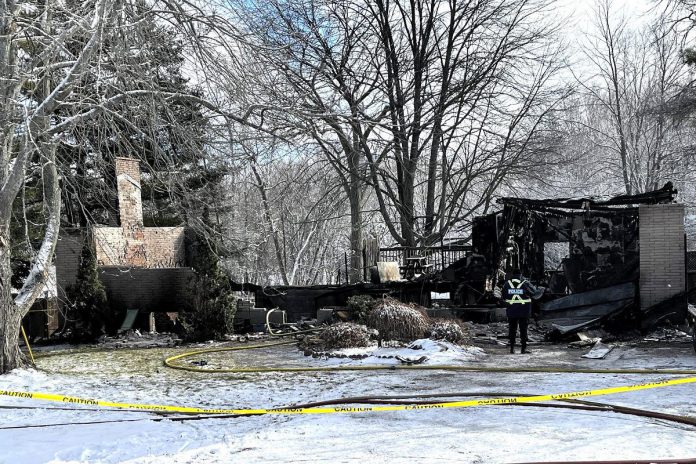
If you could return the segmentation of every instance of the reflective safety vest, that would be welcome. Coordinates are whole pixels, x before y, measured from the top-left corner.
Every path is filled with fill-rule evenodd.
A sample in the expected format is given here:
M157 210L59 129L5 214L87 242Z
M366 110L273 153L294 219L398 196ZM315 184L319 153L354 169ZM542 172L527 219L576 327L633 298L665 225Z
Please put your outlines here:
M509 288L510 287L507 291L509 299L506 299L505 302L511 305L514 304L526 304L532 302L531 298L523 298L524 293L523 284L527 281L523 281L518 279L512 279L508 281Z

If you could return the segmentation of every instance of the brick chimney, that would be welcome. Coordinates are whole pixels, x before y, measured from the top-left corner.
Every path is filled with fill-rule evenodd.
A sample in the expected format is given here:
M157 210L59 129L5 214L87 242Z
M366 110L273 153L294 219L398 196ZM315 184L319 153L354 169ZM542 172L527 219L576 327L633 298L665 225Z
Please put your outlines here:
M130 158L117 157L115 160L115 168L117 180L120 220L120 224L123 229L138 229L143 227L142 199L141 198L140 171L139 160Z

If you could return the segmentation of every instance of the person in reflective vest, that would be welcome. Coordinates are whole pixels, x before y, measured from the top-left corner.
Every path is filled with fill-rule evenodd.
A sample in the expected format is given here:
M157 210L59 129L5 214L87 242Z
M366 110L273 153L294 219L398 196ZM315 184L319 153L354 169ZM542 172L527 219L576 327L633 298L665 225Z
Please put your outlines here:
M543 295L544 287L536 287L519 274L509 274L507 278L502 290L502 299L505 306L509 325L509 341L510 353L514 353L516 334L519 326L521 349L521 353L530 353L527 349L527 343L528 339L527 332L528 323L532 310L532 299L538 299Z

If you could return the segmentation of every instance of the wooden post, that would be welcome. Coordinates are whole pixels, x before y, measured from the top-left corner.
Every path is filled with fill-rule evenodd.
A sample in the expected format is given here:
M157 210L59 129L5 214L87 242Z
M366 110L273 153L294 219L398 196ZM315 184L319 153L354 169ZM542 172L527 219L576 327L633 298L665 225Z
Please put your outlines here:
M155 333L156 331L155 314L154 312L150 312L149 315L149 332L151 333Z
M445 269L445 265L444 244L443 237L440 237L440 244L441 262L441 266L442 264L441 270L443 270Z

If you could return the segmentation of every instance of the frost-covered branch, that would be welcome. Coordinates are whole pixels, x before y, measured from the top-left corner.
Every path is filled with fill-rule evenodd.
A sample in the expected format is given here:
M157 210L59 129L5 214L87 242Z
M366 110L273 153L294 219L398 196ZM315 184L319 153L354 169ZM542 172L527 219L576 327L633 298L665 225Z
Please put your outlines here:
M56 166L53 162L48 162L43 167L45 214L47 221L43 239L29 274L14 301L19 311L23 314L27 312L36 299L44 289L48 276L59 234L61 202L59 184L59 178Z

